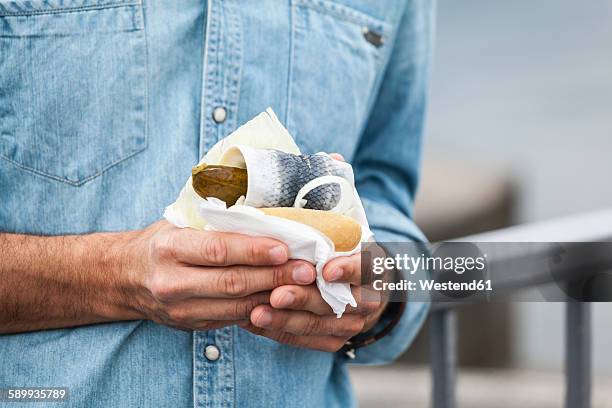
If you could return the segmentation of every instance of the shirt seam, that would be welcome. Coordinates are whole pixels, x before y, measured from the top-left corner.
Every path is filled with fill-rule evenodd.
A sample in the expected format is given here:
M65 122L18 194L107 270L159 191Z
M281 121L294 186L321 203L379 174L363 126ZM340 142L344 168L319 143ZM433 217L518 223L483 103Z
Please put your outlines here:
M207 93L207 82L206 73L208 68L209 50L209 46L211 27L212 0L207 0L207 9L205 18L204 43L204 49L202 73L201 83L202 89L200 97L200 128L198 142L198 160L200 159L202 147L205 142L206 134L206 114L205 116L207 105L206 101Z
M339 19L360 25L364 25L381 30L385 35L390 31L391 25L389 22L365 13L348 6L327 1L328 0L295 0L298 4L300 6L307 8L326 14L331 15Z
M16 17L40 15L51 14L65 14L81 12L92 11L107 9L138 6L142 4L141 2L128 2L124 3L109 3L96 5L75 7L62 8L42 10L37 10L14 12L0 12L0 17Z
M294 52L294 45L295 41L294 37L295 33L294 27L295 11L295 5L293 0L289 0L289 31L290 29L289 38L289 57L288 61L287 84L286 103L285 112L285 124L289 125L289 121L291 106L292 90L293 74Z
M93 180L103 174L110 169L140 153L146 149L146 142L142 147L123 157L109 164L101 169L96 173L88 177L78 181L73 181L44 172L22 164L1 154L0 153L0 158L25 171L37 176L61 182L76 187L81 186L88 182Z

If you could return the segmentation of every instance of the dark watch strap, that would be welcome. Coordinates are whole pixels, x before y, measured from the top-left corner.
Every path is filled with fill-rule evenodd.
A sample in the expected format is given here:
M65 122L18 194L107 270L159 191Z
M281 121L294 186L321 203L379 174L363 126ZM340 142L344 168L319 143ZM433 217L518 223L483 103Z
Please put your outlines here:
M388 303L381 319L384 326L381 330L377 330L378 323L371 331L360 334L350 339L340 350L340 352L350 359L356 359L356 350L369 345L379 340L389 334L393 328L397 325L401 318L406 306L406 301L401 302L392 302Z

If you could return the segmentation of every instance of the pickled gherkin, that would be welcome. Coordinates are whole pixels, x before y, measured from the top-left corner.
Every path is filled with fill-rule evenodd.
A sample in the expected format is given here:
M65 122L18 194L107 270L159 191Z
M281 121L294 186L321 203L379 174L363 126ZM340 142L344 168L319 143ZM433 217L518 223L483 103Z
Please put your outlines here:
M203 163L192 168L192 184L194 189L199 196L203 198L214 197L223 201L229 206L234 205L239 198L247 193L248 179L247 170L241 168L219 165L211 165Z

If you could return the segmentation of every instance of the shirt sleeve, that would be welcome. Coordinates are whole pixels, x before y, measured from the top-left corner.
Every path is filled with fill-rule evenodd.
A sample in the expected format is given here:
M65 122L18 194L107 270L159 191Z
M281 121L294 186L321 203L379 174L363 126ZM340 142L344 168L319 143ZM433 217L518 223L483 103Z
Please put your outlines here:
M385 73L379 87L378 95L372 106L370 115L354 156L355 181L364 205L370 226L378 242L425 242L425 237L412 220L412 210L419 172L427 90L434 26L434 3L428 0L414 0L408 2L397 30ZM366 364L381 364L393 361L410 345L425 320L430 305L426 302L416 302L409 299L402 317L390 334L375 343L357 350L357 358L351 362Z

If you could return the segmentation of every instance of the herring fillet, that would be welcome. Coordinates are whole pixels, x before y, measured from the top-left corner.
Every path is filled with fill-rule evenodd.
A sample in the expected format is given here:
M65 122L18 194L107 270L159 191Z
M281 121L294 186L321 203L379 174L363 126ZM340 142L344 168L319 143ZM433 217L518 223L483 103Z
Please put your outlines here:
M309 182L323 176L337 176L346 180L353 186L353 174L351 166L346 163L332 159L329 155L322 153L310 155L297 155L271 149L255 149L245 146L236 146L227 152L221 161L225 164L246 168L248 175L248 184L244 204L254 207L293 207L299 191ZM336 206L340 200L341 190L340 185L333 183L328 183L314 188L304 196L305 202L304 208L319 210L330 210Z

